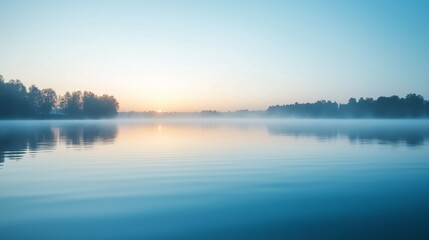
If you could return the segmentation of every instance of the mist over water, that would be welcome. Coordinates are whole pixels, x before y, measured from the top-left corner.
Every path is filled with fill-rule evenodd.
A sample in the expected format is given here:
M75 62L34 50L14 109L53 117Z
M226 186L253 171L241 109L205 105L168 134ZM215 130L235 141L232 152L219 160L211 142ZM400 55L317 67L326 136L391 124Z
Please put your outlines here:
M119 239L361 239L429 239L429 160L429 122L425 120L306 120L276 119L265 120L169 119L148 120L0 121L0 239Z

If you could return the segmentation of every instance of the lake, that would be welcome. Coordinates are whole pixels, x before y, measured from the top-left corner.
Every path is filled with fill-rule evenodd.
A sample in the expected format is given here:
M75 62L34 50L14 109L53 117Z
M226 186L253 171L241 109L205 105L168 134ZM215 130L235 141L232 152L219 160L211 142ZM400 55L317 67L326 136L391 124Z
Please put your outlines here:
M429 239L429 120L277 120L153 119L149 120L24 121L0 121L0 239Z

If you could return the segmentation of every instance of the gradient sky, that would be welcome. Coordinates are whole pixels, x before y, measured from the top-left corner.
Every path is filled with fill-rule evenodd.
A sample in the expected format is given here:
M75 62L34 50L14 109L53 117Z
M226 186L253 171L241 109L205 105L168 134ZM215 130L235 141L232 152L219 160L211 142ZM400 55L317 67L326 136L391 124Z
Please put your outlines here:
M7 79L20 79L28 86L35 84L41 88L51 87L61 94L68 90L89 90L99 94L107 93L115 96L120 103L120 111L143 111L152 110L175 111L198 111L204 109L230 110L245 109L265 109L270 105L326 99L346 102L349 97L377 97L381 95L404 95L414 91L429 99L429 1L342 1L134 1L10 1L0 0L0 74Z

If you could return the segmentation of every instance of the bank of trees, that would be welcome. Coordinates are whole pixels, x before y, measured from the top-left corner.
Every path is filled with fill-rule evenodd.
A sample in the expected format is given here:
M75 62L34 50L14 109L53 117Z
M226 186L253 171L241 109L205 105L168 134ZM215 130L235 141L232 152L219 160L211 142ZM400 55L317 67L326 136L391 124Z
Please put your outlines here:
M113 96L105 95L99 96L87 91L83 92L79 91L68 93L59 97L53 89L40 89L33 85L28 88L19 80L11 80L6 82L0 74L0 118L77 118L104 118L116 116L119 106L117 101Z
M422 96L412 93L403 98L397 96L385 97L384 96L380 97L375 100L371 98L361 98L357 100L351 97L347 104L339 104L335 102L327 101L318 101L314 103L306 103L302 104L298 103L287 105L282 105L270 106L267 110L267 114L274 116L306 117L313 118L420 118L429 117L429 101L425 100Z
M92 118L105 117L111 117L116 116L119 105L115 98L112 96L106 95L98 96L91 92L87 91L81 92L82 91L71 92L73 93L68 92L60 98L59 106L66 115L88 117Z

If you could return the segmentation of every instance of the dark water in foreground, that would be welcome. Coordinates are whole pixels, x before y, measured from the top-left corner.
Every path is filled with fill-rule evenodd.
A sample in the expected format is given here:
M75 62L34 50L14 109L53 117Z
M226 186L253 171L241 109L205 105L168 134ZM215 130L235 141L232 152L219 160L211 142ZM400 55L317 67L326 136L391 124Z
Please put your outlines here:
M285 120L257 121L245 120L225 121L207 120L121 121L32 121L0 122L0 239L429 239L429 120Z

